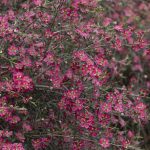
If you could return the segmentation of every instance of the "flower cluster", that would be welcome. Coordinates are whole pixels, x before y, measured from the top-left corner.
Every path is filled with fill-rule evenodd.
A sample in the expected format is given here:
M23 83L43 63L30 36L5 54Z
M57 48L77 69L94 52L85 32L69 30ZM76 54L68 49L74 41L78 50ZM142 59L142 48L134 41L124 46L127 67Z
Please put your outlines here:
M148 136L143 131L148 121L148 107L150 80L149 81L150 53L148 30L144 31L144 27L148 24L150 5L145 2L131 2L120 0L102 1L94 0L33 0L23 1L17 0L13 1L9 0L1 0L0 3L0 91L0 149L4 150L49 149L81 150L88 149L94 150L101 149L130 149L132 146L138 149L141 141L140 136L145 139ZM133 9L135 6L147 14L143 14ZM142 14L146 18L148 18L143 20Z

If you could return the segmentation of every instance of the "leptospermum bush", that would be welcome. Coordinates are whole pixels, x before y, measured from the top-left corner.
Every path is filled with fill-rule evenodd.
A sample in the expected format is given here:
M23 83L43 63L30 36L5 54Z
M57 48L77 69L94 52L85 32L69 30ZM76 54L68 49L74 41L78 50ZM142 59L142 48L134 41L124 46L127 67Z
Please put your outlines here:
M116 149L120 150L127 149L138 149L143 141L142 136L145 136L144 127L148 122L147 102L148 98L150 83L148 79L149 73L148 66L149 68L150 53L148 41L144 35L148 31L138 29L133 20L129 23L125 21L119 20L120 13L118 13L118 18L116 19L117 12L107 15L106 7L113 8L115 4L109 1L105 2L96 0L1 0L0 5L1 12L0 17L0 82L0 149L5 150L25 150L51 150L55 149L66 150L81 150Z

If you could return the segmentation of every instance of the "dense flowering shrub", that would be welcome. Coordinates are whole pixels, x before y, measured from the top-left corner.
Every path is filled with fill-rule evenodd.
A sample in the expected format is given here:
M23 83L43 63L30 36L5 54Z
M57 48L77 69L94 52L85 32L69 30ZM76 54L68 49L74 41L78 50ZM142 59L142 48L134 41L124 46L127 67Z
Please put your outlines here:
M144 30L146 22L142 21L142 27L139 27L133 17L139 13L131 8L136 5L146 12L150 6L143 2L138 3L130 2L131 6L127 4L120 0L113 1L83 0L1 0L0 5L0 75L0 149L5 150L9 149L13 150L36 149L34 150L47 149L97 150L100 149L138 149L142 144L141 136L147 136L143 128L149 122L148 113L148 104L150 83L149 78L150 57L148 29Z

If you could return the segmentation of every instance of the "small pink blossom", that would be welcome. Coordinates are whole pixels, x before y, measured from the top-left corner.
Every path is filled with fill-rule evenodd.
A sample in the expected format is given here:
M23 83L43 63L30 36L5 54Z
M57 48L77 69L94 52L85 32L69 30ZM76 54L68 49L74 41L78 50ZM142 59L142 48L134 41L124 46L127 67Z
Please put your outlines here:
M142 102L141 102L135 106L135 110L138 112L144 111L145 110L147 106Z
M105 18L103 22L103 24L106 28L109 24L110 26L110 24L112 21L112 19L110 18Z
M42 0L33 0L34 4L37 6L41 6L43 2Z
M13 45L9 47L8 50L8 54L12 56L15 56L18 52L18 48L15 46Z
M121 104L117 104L114 106L114 110L118 112L123 112L124 110L122 102Z
M112 111L112 104L110 103L102 102L101 105L101 110L104 112L108 113Z
M32 131L32 127L28 124L27 123L23 123L23 129L27 132Z
M123 31L123 27L119 25L117 25L113 28L118 31Z
M133 138L134 137L134 133L133 132L129 130L127 134L129 138Z
M107 148L110 147L110 143L109 139L105 138L101 138L99 141L99 143L103 148Z

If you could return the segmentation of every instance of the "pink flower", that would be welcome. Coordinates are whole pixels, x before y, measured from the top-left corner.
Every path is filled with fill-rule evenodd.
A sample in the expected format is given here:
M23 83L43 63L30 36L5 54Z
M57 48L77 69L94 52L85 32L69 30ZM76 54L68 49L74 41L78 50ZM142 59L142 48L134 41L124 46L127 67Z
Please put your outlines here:
M17 116L13 116L12 119L11 117L9 122L13 124L14 124L18 123L21 119Z
M121 117L119 120L119 122L122 127L126 126L126 124L125 119L124 121Z
M61 86L62 80L63 82L63 77L59 76L55 75L57 76L53 76L51 79L51 83L52 82L54 88L58 88L58 90Z
M109 114L101 113L101 110L98 114L98 118L99 118L100 125L105 126L109 124L110 120L110 115Z
M49 65L53 63L54 63L54 56L51 54L47 54L45 60L44 58L44 63L45 61L47 65Z
M103 66L104 66L104 67L108 65L108 62L106 58L104 58L104 56L99 54L99 56L98 54L95 58L95 61L98 65Z
M129 130L127 134L129 138L133 138L134 137L134 133L133 132Z
M66 92L65 95L66 96L68 97L66 98L74 99L78 98L80 94L81 93L77 90L70 90Z
M28 124L27 123L23 123L23 129L27 132L32 131L32 127Z
M109 25L112 21L112 19L110 18L105 18L103 24L105 27Z
M78 99L75 101L75 103L73 108L73 112L74 111L82 110L83 106L83 104L84 102Z
M33 87L32 83L32 79L30 77L26 76L24 76L22 80L22 83L21 88L23 88L25 90L32 90Z
M109 101L109 103L103 102L101 104L101 110L104 112L108 113L112 111L112 105Z
M119 103L120 104L115 104L114 109L115 111L119 112L123 112L124 111L123 104Z
M24 57L22 61L22 64L27 67L32 67L32 62L30 58L28 57Z
M16 133L15 134L15 135L20 142L24 142L25 140L25 138L23 134L24 133L18 132Z
M14 81L21 80L23 77L23 73L21 72L15 72L13 75L13 79Z
M8 115L9 114L9 110L8 107L0 107L0 117L3 118L3 117Z
M123 27L119 25L117 25L113 28L118 31L123 31Z
M65 74L67 78L71 79L73 77L73 73L72 69L68 69Z
M88 57L86 53L84 51L80 50L81 51L75 51L74 53L74 57L80 59L82 61L87 61Z
M146 105L142 102L141 102L135 106L135 110L138 112L144 111L146 109Z
M42 20L45 24L49 23L51 19L51 15L48 14L50 13L43 13L43 15L41 19L42 19Z
M34 4L37 6L41 6L42 4L42 0L33 0Z
M124 139L122 141L122 145L124 148L128 148L128 147L130 143L128 140Z
M19 49L15 46L13 45L9 47L8 50L8 54L12 56L15 56L17 54L18 50Z
M86 114L82 114L81 118L79 120L80 122L80 126L87 129L94 124L94 117L92 113L88 112L84 113Z
M3 134L3 136L9 137L13 135L13 132L11 131L5 131Z
M105 138L101 138L99 141L99 143L103 148L107 148L110 147L110 143L109 139Z

